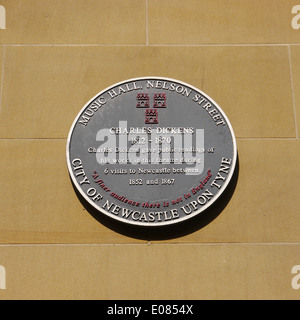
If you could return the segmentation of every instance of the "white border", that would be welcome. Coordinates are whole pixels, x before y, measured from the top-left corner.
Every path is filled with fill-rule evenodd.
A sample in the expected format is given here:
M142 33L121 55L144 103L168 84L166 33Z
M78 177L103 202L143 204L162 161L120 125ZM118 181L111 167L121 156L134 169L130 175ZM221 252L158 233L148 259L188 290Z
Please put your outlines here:
M68 135L66 150L67 163L69 172L73 182L77 189L86 201L92 205L98 211L113 219L117 220L124 223L139 226L156 227L169 225L173 224L177 224L192 218L206 210L209 207L223 194L232 178L233 174L235 170L237 158L237 145L235 135L229 119L219 105L211 98L206 94L199 89L191 85L181 81L175 79L162 77L152 76L147 77L142 77L134 78L122 81L112 85L103 90L96 95L86 103L77 116L74 120ZM191 214L183 218L176 219L166 222L156 222L152 223L140 222L136 222L129 220L124 219L114 215L96 205L83 191L79 185L74 175L70 160L69 148L72 134L76 124L83 112L90 104L93 101L99 96L111 89L124 84L130 82L145 80L151 80L149 79L158 80L163 80L178 83L186 87L190 88L199 93L214 104L222 115L226 121L231 133L233 142L233 150L232 169L225 182L220 189L218 194L198 210Z

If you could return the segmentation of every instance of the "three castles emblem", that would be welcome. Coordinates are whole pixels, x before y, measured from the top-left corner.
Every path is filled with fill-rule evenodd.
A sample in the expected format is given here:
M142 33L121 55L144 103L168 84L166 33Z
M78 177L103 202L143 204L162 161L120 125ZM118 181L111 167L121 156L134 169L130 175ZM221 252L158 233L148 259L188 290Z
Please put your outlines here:
M158 93L154 94L153 102L153 106L151 109L150 104L150 99L149 94L143 93L141 93L137 95L137 108L145 108L145 124L158 124L158 109L161 108L165 108L167 107L166 102L166 97L165 93Z

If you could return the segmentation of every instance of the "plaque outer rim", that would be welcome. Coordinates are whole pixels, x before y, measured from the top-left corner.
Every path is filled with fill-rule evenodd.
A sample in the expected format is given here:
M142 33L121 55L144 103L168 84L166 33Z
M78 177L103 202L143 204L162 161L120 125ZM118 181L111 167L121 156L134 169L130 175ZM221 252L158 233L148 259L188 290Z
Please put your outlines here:
M73 122L68 134L66 149L66 157L69 174L76 188L87 202L95 208L100 214L104 214L111 219L119 221L125 224L129 224L144 227L162 227L168 225L179 224L200 214L205 214L205 211L215 203L227 188L227 187L230 182L235 171L237 159L237 143L233 128L227 116L221 107L209 96L197 87L179 80L172 78L156 76L146 76L142 77L138 77L124 80L107 87L98 93L86 103L82 109L81 109ZM173 220L165 222L145 223L147 222L136 222L120 218L111 214L98 206L83 192L76 179L73 172L70 160L70 154L69 150L72 134L78 120L84 111L89 105L93 101L99 96L111 89L129 82L139 81L148 79L175 82L192 89L199 93L214 104L225 119L231 133L233 144L233 151L232 168L226 180L219 191L214 198L199 209L183 218Z

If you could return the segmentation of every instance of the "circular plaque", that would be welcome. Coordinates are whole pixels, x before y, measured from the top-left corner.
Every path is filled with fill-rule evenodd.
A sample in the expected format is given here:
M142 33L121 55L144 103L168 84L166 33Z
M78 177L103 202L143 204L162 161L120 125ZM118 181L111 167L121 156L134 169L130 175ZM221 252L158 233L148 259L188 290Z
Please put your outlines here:
M157 226L173 224L189 219L203 212L217 200L226 188L232 177L236 165L237 151L234 133L227 117L220 107L208 96L197 88L177 80L158 77L147 77L127 80L116 84L100 92L85 105L76 118L69 133L67 145L67 162L70 175L75 186L84 198L100 212L114 219L130 224L146 226Z

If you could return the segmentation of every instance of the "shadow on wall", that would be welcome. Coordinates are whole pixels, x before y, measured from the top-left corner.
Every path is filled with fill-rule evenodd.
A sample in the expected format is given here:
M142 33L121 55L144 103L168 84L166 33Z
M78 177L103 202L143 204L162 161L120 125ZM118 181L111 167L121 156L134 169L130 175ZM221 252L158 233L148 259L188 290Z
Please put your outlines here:
M204 213L200 214L195 217L179 223L167 226L147 227L141 226L137 226L120 222L103 214L102 214L86 201L83 197L77 190L72 181L73 188L79 200L86 210L100 223L114 231L129 237L148 241L155 240L165 240L172 239L184 236L199 230L205 227L220 215L229 202L235 190L237 184L239 173L239 156L237 159L235 170L231 180L226 189L213 205L210 206Z

